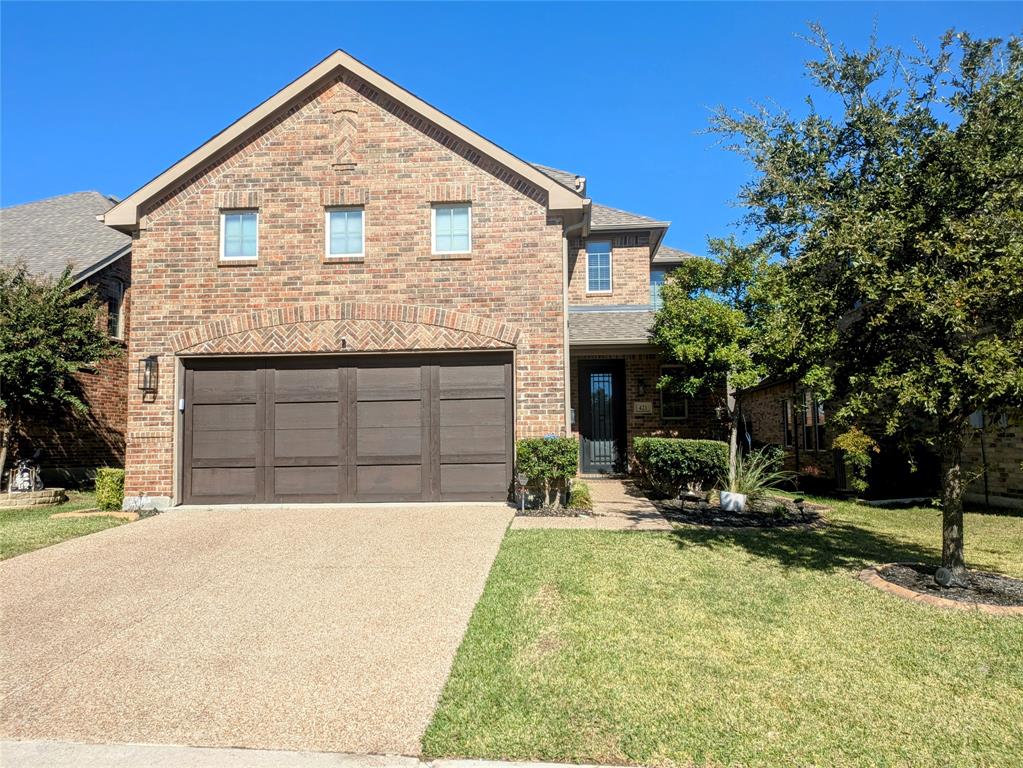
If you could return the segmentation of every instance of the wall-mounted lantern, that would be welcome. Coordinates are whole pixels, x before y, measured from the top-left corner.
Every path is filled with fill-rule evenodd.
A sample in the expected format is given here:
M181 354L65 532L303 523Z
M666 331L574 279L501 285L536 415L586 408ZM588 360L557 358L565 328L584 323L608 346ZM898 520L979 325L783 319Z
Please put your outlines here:
M646 392L646 382L644 378L641 377L637 379L637 393L640 397L645 396Z
M138 389L145 393L154 393L157 391L158 379L158 358L154 355L139 360L139 365L138 372L139 376L138 383Z

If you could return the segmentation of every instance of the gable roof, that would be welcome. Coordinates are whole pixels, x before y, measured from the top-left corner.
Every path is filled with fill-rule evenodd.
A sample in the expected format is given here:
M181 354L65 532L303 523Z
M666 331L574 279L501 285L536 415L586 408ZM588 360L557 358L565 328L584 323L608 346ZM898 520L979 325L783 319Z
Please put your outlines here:
M104 224L127 232L137 227L141 207L199 168L215 162L231 149L254 135L261 126L283 114L294 103L344 70L360 78L373 87L548 193L548 208L552 210L583 210L584 198L573 189L481 136L341 50L337 50L315 66L126 198L105 214Z
M75 282L79 282L129 252L131 247L131 237L109 228L97 220L97 216L110 209L116 200L93 190L69 194L0 209L0 262L6 265L24 262L32 274L57 278L70 264Z

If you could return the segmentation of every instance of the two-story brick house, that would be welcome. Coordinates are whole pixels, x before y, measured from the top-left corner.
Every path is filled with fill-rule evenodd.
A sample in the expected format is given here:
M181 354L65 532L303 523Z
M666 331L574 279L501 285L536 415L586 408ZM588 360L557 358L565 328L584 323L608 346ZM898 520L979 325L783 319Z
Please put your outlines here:
M117 201L97 191L85 191L55 197L0 209L0 264L9 267L22 263L31 275L56 279L69 267L73 286L90 285L105 311L101 321L115 342L126 345L130 332L131 238L106 227L96 219ZM37 454L45 483L75 486L90 483L97 467L123 465L125 454L126 407L128 376L126 357L112 357L76 374L81 397L90 407L84 415L67 410L30 413L24 433L18 436L18 453L25 457Z
M126 494L146 494L158 503L504 499L512 481L515 438L577 432L583 440L584 471L608 471L621 463L630 436L643 433L697 434L711 427L711 408L659 398L655 386L661 368L645 337L658 284L684 254L661 245L669 223L594 204L581 177L522 161L339 50L106 213L105 224L133 236L134 302L130 363L144 388L129 393Z

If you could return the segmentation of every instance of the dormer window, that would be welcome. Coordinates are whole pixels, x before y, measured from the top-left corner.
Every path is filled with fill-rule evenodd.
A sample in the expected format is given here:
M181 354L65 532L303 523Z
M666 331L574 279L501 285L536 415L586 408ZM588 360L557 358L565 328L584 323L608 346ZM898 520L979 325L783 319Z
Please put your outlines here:
M221 212L220 259L224 261L237 260L255 260L258 256L258 212L254 210L235 210Z
M610 294L612 290L612 247L610 241L587 242L587 292Z

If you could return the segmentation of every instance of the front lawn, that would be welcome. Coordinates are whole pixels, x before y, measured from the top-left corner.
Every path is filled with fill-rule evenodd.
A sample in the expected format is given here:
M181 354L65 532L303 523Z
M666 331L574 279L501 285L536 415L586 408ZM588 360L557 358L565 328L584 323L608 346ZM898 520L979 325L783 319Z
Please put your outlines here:
M586 531L512 531L506 537L423 742L426 755L664 765L821 766L998 766L1018 764L1023 745L1023 620L918 606L872 589L853 577L866 564L899 560L936 560L940 550L940 513L934 509L883 510L842 502L829 514L832 524L823 530L716 531L688 528L671 533L613 533ZM1023 576L1023 516L969 514L965 525L969 566Z
M67 503L59 505L16 509L0 509L0 560L5 559L82 535L92 533L121 524L126 520L106 516L85 518L50 519L50 515L61 512L92 508L96 507L95 494L71 492Z

